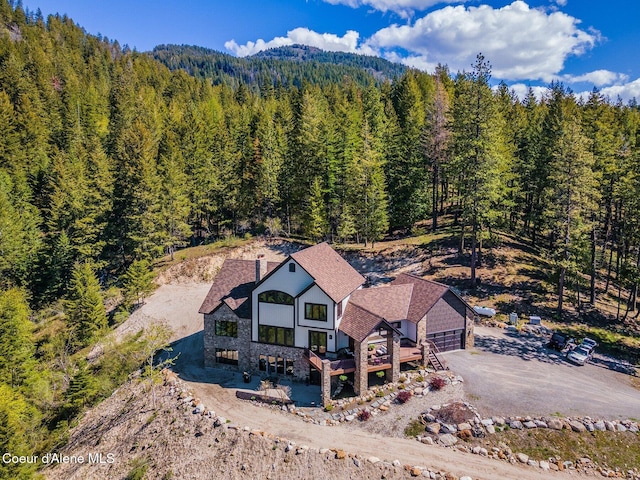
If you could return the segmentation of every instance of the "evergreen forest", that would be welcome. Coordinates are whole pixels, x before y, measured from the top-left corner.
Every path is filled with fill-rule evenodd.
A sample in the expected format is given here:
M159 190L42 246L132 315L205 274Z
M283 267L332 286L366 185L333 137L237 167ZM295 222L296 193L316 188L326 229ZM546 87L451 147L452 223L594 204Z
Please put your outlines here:
M182 248L233 236L272 235L368 245L387 237L408 235L420 228L438 231L446 217L457 233L460 252L469 258L469 287L476 286L476 267L498 231L513 232L547 252L555 267L559 316L563 311L563 292L578 274L590 280L585 289L593 305L601 271L629 292L629 304L635 306L640 273L640 109L637 104L604 97L596 90L583 100L559 83L551 84L545 97L537 100L532 91L521 100L503 84L492 88L490 62L480 54L468 71L452 72L443 64L433 73L402 69L385 79L353 64L324 69L322 61L275 60L266 54L252 59L253 70L215 72L215 60L190 75L188 65L198 64L191 51L159 49L150 54L133 51L106 37L89 35L69 17L29 12L11 0L0 0L0 367L0 450L23 454L63 444L69 423L84 406L109 394L132 370L147 360L139 355L144 338L133 338L116 349L106 346L100 362L90 364L74 354L88 348L110 326L103 302L114 284L125 290L124 305L135 305L149 290L151 262ZM0 471L0 478L27 478L34 470L28 465ZM37 327L47 317L46 328Z

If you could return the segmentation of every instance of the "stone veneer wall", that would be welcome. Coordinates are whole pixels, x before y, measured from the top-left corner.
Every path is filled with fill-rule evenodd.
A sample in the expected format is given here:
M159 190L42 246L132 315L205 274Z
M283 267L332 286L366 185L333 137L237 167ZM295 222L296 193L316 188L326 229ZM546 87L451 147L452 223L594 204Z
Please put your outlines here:
M205 314L204 319L204 363L205 367L215 367L235 371L248 371L250 367L251 320L240 318L225 304L224 304L211 314ZM238 322L237 337L233 337L219 336L215 335L215 320L221 320ZM216 358L215 353L218 348L223 349L238 350L238 366L233 365L216 363Z
M354 353L354 358L356 365L356 370L354 373L354 390L357 396L358 395L367 391L368 389L368 338L366 338L361 342L355 344Z
M293 359L294 367L293 377L300 380L304 380L308 378L310 365L304 356L305 349L301 348L250 342L250 367L245 370L255 374L267 373L259 371L259 359L260 355L268 355L272 356Z
M470 349L474 347L474 328L475 318L471 318L467 317L466 320L466 334L465 349Z

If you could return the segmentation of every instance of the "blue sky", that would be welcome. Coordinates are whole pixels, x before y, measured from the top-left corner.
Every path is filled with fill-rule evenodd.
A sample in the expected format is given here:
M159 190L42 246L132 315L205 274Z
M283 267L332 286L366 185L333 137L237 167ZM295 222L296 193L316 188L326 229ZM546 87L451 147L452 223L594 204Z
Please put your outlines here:
M521 95L529 85L541 92L553 80L560 80L577 93L588 92L595 86L614 101L619 96L626 100L636 96L640 101L640 64L636 58L640 40L640 3L636 0L609 0L603 3L592 0L337 0L206 0L157 1L146 0L95 2L83 0L23 0L24 6L32 10L39 7L45 15L56 12L68 15L93 35L99 33L141 51L151 50L155 45L166 43L199 45L240 56L249 55L265 48L296 43L304 43L325 49L377 55L428 71L438 63L446 63L453 72L470 68L477 53L481 51L492 64L494 80L503 80Z

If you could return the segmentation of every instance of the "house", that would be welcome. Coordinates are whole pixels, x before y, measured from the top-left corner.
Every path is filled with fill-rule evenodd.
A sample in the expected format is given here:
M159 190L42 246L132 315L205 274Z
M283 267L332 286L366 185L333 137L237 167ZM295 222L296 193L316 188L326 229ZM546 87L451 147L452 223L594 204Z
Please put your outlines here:
M435 352L472 347L474 310L448 286L407 274L401 274L387 286L364 288L365 279L325 242L292 254L280 263L266 262L264 258L253 260L226 259L200 309L204 317L204 350L205 366L285 376L321 384L323 403L327 404L338 375L353 375L354 390L358 393L366 391L369 384L369 374L383 370L388 380L397 381L402 363L410 362L439 364Z

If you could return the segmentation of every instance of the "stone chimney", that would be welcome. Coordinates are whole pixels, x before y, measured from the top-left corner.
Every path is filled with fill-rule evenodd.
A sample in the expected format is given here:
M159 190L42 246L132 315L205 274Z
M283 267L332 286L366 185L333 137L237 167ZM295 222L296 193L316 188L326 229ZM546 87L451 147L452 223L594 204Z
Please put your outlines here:
M257 256L255 268L256 272L256 283L260 282L262 278L266 275L267 271L267 262L263 254L261 254Z

